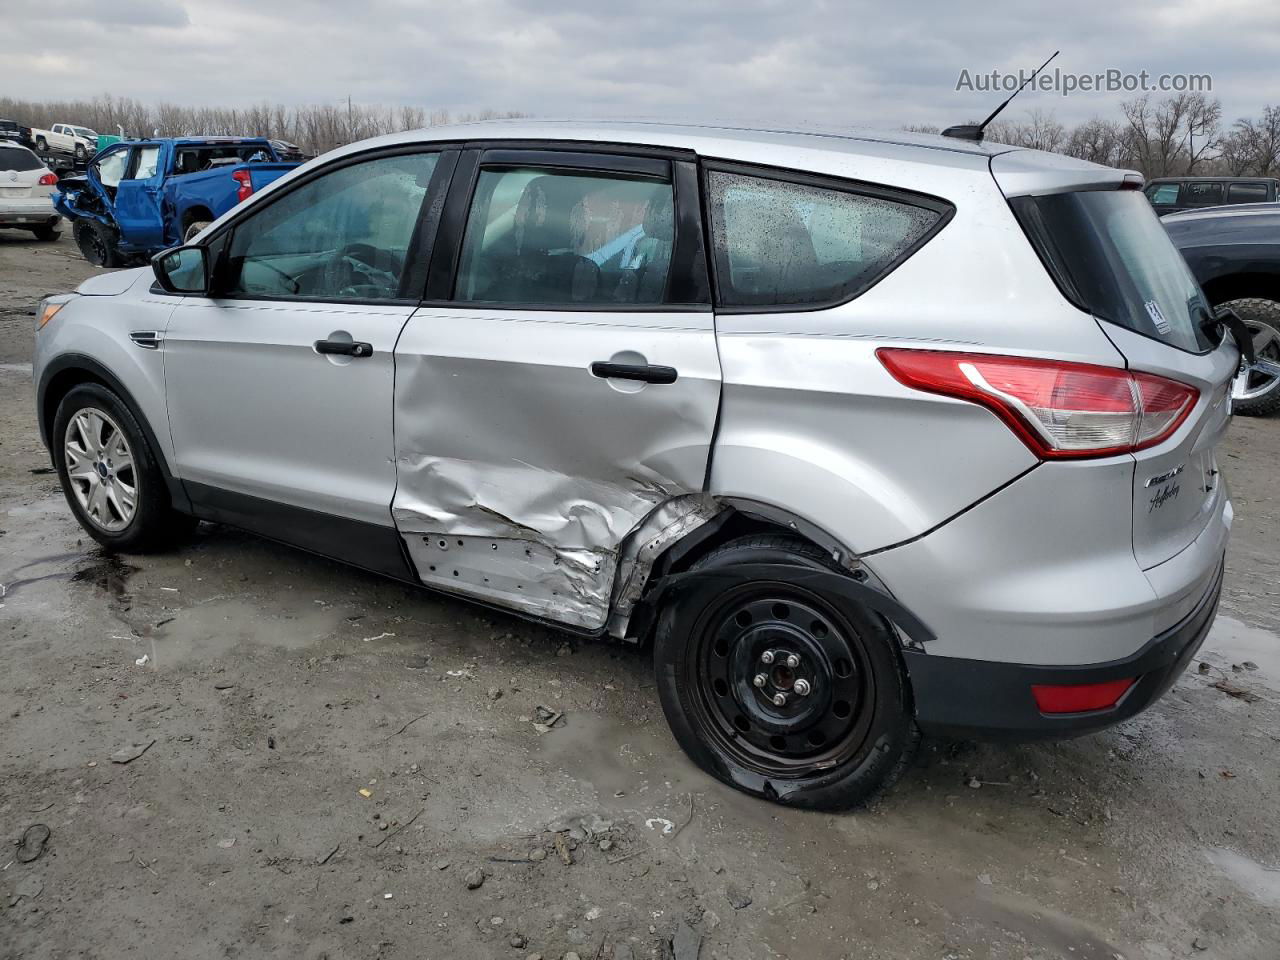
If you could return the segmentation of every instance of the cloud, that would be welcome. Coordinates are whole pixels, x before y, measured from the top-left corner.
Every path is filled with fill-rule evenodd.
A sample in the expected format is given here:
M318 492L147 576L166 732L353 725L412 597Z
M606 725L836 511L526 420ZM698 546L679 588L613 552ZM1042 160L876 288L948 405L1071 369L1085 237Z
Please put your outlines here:
M9 55L0 63L0 90L11 96L38 99L93 97L102 93L199 105L356 102L446 107L453 110L512 109L543 116L617 116L895 127L908 123L948 124L987 114L1000 97L954 89L959 72L1030 69L1057 47L1064 51L1055 66L1083 74L1107 70L1210 73L1227 118L1257 113L1264 104L1280 102L1280 12L1270 0L1234 0L1206 7L1201 0L1136 0L1128 4L1079 0L1049 16L1041 6L1002 0L975 8L930 0L907 6L803 0L654 0L622 6L590 0L476 0L466 3L371 0L356 7L345 0L226 0L157 4L139 0L9 0L3 18ZM1081 94L1068 98L1028 90L1011 111L1050 110L1064 123L1117 114L1125 94Z

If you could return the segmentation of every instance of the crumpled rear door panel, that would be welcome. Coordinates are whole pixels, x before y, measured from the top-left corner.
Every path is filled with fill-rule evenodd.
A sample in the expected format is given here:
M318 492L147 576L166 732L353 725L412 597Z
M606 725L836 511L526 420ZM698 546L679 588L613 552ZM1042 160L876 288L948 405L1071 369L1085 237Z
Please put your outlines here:
M394 421L398 481L393 516L424 583L582 629L598 630L605 624L622 541L653 510L670 498L703 490L719 399L720 372L711 310L645 313L459 308L421 308L409 321L397 347ZM589 371L594 360L673 366L679 371L676 383L660 384L601 379Z

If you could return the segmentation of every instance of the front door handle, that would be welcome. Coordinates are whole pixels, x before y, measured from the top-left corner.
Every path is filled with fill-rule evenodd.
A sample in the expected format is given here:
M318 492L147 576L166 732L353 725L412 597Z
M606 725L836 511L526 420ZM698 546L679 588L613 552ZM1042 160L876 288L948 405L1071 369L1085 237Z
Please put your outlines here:
M591 363L590 371L593 375L602 378L630 380L656 384L670 384L676 382L678 375L676 368L668 366L644 364L632 364L601 361Z
M316 352L321 354L347 356L358 358L370 357L373 353L372 346L369 342L333 340L317 340L314 345Z

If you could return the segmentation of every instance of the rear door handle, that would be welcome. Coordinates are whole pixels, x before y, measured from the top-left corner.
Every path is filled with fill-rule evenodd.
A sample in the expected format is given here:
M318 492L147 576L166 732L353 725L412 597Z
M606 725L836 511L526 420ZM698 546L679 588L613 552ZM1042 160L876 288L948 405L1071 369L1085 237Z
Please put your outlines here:
M373 352L372 346L369 342L329 340L319 340L314 343L315 349L319 354L348 356L359 358L370 357Z
M601 361L591 363L590 371L593 375L602 378L630 380L656 384L670 384L676 382L678 375L677 369L669 366L642 364L632 364Z

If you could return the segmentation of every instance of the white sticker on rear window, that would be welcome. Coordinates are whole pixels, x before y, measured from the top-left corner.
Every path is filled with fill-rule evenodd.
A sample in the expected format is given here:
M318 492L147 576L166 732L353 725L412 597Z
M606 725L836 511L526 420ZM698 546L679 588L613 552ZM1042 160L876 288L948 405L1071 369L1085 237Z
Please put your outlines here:
M1172 329L1171 325L1163 315L1157 302L1153 300L1146 300L1144 305L1147 312L1158 331L1163 335L1168 335Z

